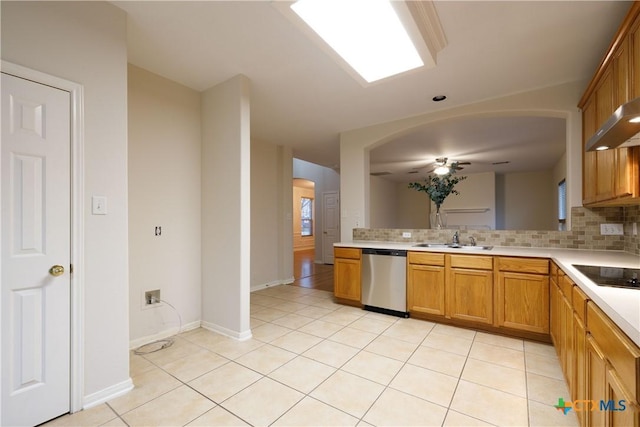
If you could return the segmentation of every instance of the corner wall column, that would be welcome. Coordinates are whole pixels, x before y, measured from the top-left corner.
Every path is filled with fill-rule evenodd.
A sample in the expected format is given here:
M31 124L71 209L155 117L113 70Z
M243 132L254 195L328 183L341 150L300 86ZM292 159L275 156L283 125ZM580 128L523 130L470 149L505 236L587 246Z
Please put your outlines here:
M363 141L350 138L349 133L341 134L340 145L340 204L341 216L340 220L341 226L340 237L341 241L351 241L354 228L365 228L369 226L369 217L370 179L369 175L370 167L369 150L365 147L372 143L368 140Z
M249 78L239 75L202 93L202 321L204 327L234 338L241 340L251 338L249 301L250 297L250 118Z

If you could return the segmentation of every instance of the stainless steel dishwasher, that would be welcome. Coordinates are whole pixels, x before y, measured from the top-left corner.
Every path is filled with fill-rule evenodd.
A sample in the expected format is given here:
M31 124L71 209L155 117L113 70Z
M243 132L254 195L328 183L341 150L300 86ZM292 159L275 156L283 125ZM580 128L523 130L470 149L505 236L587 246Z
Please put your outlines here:
M362 291L361 302L366 310L374 311L402 317L408 317L406 302L406 262L407 250L376 249L362 248Z

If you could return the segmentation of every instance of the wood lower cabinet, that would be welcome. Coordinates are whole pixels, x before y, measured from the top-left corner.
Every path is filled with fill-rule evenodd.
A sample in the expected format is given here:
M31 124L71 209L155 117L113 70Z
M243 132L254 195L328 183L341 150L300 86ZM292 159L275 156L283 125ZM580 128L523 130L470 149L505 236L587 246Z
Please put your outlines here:
M605 384L606 376L606 360L601 348L590 334L586 334L586 341L585 369L586 377L586 397L590 404L590 410L585 410L586 420L586 425L596 427L605 426L605 415L603 411L599 411L597 407L600 400L604 399L606 386Z
M420 313L441 316L445 316L445 255L441 253L408 252L407 281L407 304L409 312L414 313Z
M582 400L587 400L586 387L586 307L588 298L584 292L580 290L578 286L574 286L572 290L573 320L573 333L574 365L572 371L573 378L571 382L573 386L571 390L571 397L573 401ZM576 411L581 427L586 425L586 414L582 411Z
M447 273L447 281L446 286L448 299L447 306L447 316L454 319L483 324L493 324L493 260L491 256L446 255L450 258L450 267Z
M360 304L361 298L361 250L357 248L334 248L334 296L348 302L356 304Z
M505 257L496 257L497 279L496 284L496 322L498 326L513 329L545 334L549 334L549 263L547 259Z

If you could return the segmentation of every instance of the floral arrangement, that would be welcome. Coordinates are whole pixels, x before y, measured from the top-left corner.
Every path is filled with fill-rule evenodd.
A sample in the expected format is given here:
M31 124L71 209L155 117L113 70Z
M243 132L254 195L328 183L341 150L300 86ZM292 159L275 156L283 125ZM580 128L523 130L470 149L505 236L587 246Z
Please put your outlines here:
M433 201L436 205L438 213L441 205L450 194L460 195L458 191L454 189L454 186L468 177L464 176L454 176L457 164L453 163L450 168L450 172L442 176L434 175L429 175L425 180L425 184L417 183L411 183L407 186L418 191L426 192L432 202Z

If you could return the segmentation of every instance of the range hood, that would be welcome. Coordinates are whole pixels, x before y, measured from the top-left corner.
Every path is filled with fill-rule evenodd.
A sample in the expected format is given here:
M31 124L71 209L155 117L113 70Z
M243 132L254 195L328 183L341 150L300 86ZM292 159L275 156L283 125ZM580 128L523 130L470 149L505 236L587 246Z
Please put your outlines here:
M613 114L591 138L587 141L585 149L587 151L603 150L620 146L631 146L640 145L640 96L620 106ZM633 121L629 120L636 119Z

